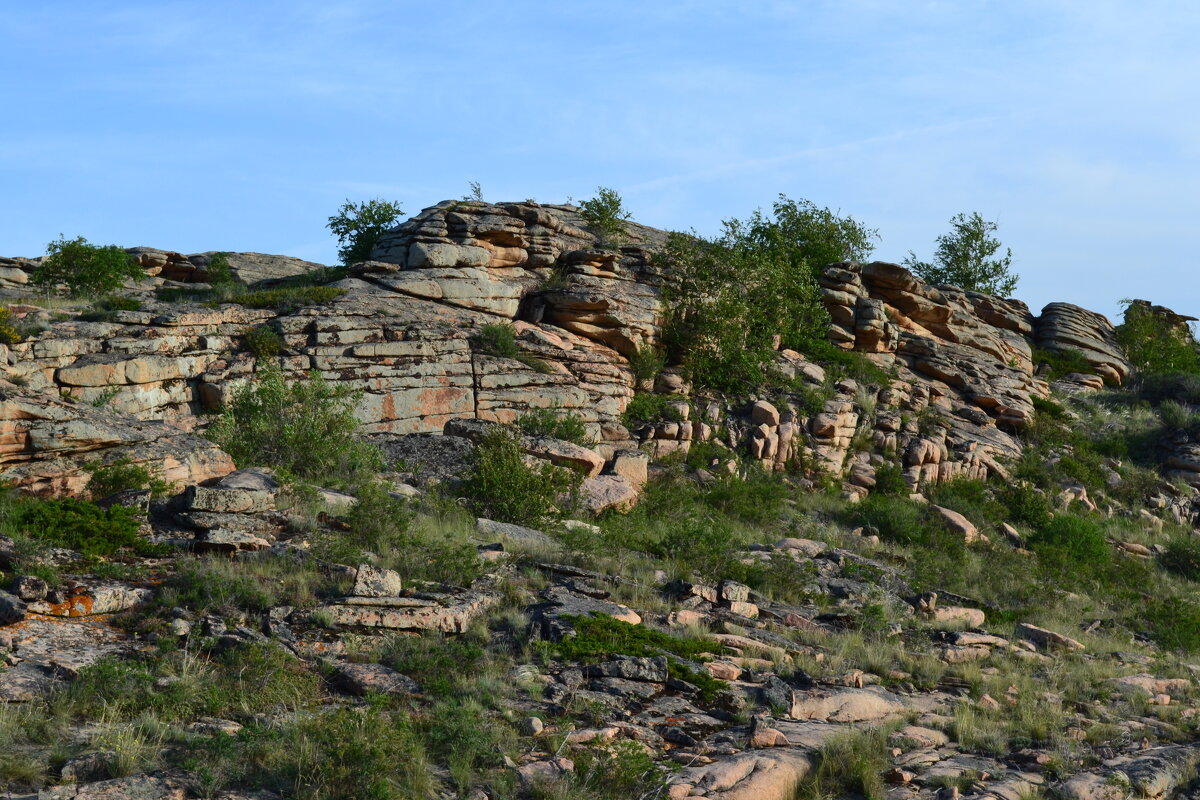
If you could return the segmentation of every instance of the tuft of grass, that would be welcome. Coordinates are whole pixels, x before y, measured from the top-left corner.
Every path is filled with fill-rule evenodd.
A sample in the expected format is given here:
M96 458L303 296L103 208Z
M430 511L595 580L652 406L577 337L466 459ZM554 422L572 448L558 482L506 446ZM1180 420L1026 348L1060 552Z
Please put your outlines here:
M586 447L591 443L587 435L585 424L577 415L560 409L540 408L530 408L515 420L516 427L529 436L545 436L570 442Z

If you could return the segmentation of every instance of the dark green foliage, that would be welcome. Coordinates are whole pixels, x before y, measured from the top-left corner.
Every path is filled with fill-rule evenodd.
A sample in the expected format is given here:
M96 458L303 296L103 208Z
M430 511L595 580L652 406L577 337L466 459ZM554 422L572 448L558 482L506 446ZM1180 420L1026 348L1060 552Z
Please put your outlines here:
M1035 395L1031 398L1033 407L1036 413L1043 415L1050 420L1061 421L1066 421L1070 419L1070 416L1062 406L1053 400L1045 399Z
M634 625L603 615L594 615L589 617L574 617L569 620L577 634L551 646L564 659L587 661L600 661L615 655L649 657L670 654L689 659L697 658L703 653L718 653L724 649L712 640L677 637L642 625Z
M989 523L997 523L1006 521L1008 514L1006 505L994 498L990 487L983 481L965 478L958 478L951 481L935 485L929 488L926 493L932 503L954 510L962 514L978 526L982 527Z
M216 253L210 259L206 269L209 285L213 287L231 286L237 283L232 271L232 267L228 259L228 253Z
M1035 348L1033 352L1033 362L1036 368L1045 365L1048 371L1042 375L1046 380L1053 381L1071 373L1094 374L1095 369L1081 352L1073 349L1049 350ZM1042 399L1034 397L1035 403Z
M1011 249L1005 249L1004 254L997 257L1002 244L991 235L998 229L997 223L986 220L976 211L968 215L961 213L951 218L952 232L937 237L937 244L932 262L920 261L911 251L903 263L916 275L932 285L954 285L966 290L1005 297L1011 295L1018 283L1018 276L1010 272L1012 258Z
M887 385L894 377L873 362L862 353L838 347L826 339L819 339L809 342L803 351L810 359L823 366L826 371L827 383L832 384L841 379L848 378L864 383L879 385Z
M87 321L116 321L118 311L136 311L141 309L142 305L141 301L135 298L115 295L108 295L96 299L89 310L80 315L80 319Z
M60 285L65 285L72 296L95 296L109 293L121 287L127 279L145 278L145 272L130 255L115 245L101 247L89 244L83 236L68 241L61 234L59 239L50 243L47 248L48 258L39 265L31 277L31 282L50 291Z
M258 358L272 358L281 354L285 347L283 339L275 329L265 325L249 328L243 335L243 340L246 348Z
M544 462L531 467L526 463L516 433L507 429L499 429L486 434L473 453L470 475L463 481L462 491L476 514L496 520L518 524L534 525L559 514L560 497L576 491L582 477L571 470Z
M629 364L635 378L638 382L653 381L666 365L666 352L647 343L636 347L634 353L629 356Z
M146 466L132 462L128 457L122 457L109 464L102 465L97 462L83 466L91 475L87 488L92 498L97 500L119 492L131 489L150 489L153 496L162 496L168 493L171 487L165 482L155 477Z
M896 496L908 494L910 490L899 465L892 463L887 463L878 467L875 472L875 485L871 490L871 494L886 496Z
M403 212L399 204L377 198L359 203L353 203L348 198L335 215L328 218L327 227L339 240L338 256L342 263L347 266L370 259L373 248L384 232L393 227Z
M1152 403L1159 403L1170 400L1189 405L1200 405L1200 375L1173 372L1150 373L1141 377L1138 393L1140 397Z
M23 341L24 337L18 327L16 318L13 316L9 308L6 306L0 309L0 343L7 345L13 345Z
M2 502L7 526L45 544L72 549L90 557L110 555L127 548L143 555L159 555L165 548L149 542L139 534L140 522L136 510L118 506L102 509L92 503L72 498L48 500L10 495Z
M715 678L705 670L695 670L683 663L674 659L668 659L668 674L673 678L687 682L698 688L701 699L705 702L712 702L717 695L729 688L729 683Z
M1041 564L1052 573L1074 578L1092 575L1106 568L1112 559L1111 549L1105 540L1103 529L1094 520L1071 514L1059 514L1043 527L1030 535L1027 540L1030 548L1038 554Z
M376 448L355 438L360 424L354 413L359 394L348 387L327 382L315 371L303 380L288 382L276 366L268 366L260 369L256 380L239 387L228 404L206 434L232 457L238 466L268 466L282 473L330 487L352 487L369 481L382 467L382 459Z
M398 636L388 639L380 662L418 681L427 694L436 697L450 697L458 692L458 683L461 678L478 670L485 656L484 642L471 632L462 636L449 636L433 633L415 636Z
M472 338L472 342L481 353L493 356L514 359L521 355L521 351L516 342L516 331L510 323L490 323L482 326L479 332Z
M616 191L610 188L598 187L596 197L580 202L580 213L589 229L596 234L601 245L612 247L619 244L625 233L624 225L631 217L630 213L624 208L622 199Z
M471 341L477 351L485 355L496 357L514 359L539 372L552 372L544 362L521 349L516 340L516 331L510 322L484 324L477 333L471 337Z
M645 393L637 393L628 403L622 415L622 422L628 427L635 427L642 424L667 420L674 421L680 421L679 413L668 405L672 400L679 399L668 395Z
M575 769L568 782L570 787L570 798L581 800L627 800L631 798L656 797L662 796L665 772L642 747L632 741L624 740L605 747L588 748L574 754Z
M1025 525L1035 529L1040 529L1046 526L1051 518L1051 507L1045 491L1022 483L1009 483L998 491L997 498L1006 508L1009 520L1014 524Z
M905 498L871 495L849 511L850 522L870 528L886 541L906 544L932 546L947 537L952 540L941 518L927 506Z
M1186 323L1177 324L1143 301L1124 300L1123 322L1116 328L1117 339L1128 359L1138 373L1143 376L1177 373L1195 376L1200 375L1200 348Z
M524 433L531 436L545 436L570 442L583 446L588 446L590 441L583 421L574 414L560 409L542 408L532 408L518 416L514 424Z
M773 367L776 358L775 337L780 337L783 346L805 352L824 347L830 319L821 301L816 276L828 263L861 258L870 252L876 233L853 220L805 201L793 201L781 195L770 217L757 210L747 221L727 220L721 237L709 240L694 235L672 234L660 256L667 281L663 289L668 313L663 337L673 360L679 362L694 386L737 394L780 381Z
M322 538L315 549L322 558L343 563L355 563L364 560L364 551L378 556L382 565L395 570L406 580L425 580L464 586L470 585L484 570L484 564L472 542L454 537L447 531L437 526L413 526L414 513L409 501L392 497L387 486L381 482L371 482L360 487L357 492L358 501L342 519L350 530L334 532Z
M1200 538L1192 535L1183 535L1172 540L1167 544L1166 551L1159 557L1159 561L1166 570L1189 580L1200 582Z
M705 505L722 514L751 524L764 525L777 519L786 498L790 496L791 491L787 484L775 474L767 472L756 464L750 466L743 477L731 476L718 480L703 491L702 500Z
M275 310L283 315L304 307L325 304L346 294L346 290L329 286L291 286L242 292L235 297L231 301L251 308Z
M862 797L868 800L881 800L886 796L882 777L890 763L889 731L883 727L845 732L833 738L818 750L816 768L804 777L796 791L796 800L820 800L848 796Z

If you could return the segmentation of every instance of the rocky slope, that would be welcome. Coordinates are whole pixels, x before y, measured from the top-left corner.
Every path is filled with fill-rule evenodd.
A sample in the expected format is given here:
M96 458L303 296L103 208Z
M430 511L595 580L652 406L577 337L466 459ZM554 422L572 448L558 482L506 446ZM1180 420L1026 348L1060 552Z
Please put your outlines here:
M850 519L894 461L909 486L929 494L958 477L1014 485L1013 464L1038 441L1038 411L1081 395L1071 414L1098 413L1087 398L1132 376L1106 318L1062 302L1034 314L1022 303L923 283L894 263L830 264L819 280L834 343L869 358L886 380L835 379L796 351L777 355L792 387L751 399L696 393L672 370L639 383L629 357L661 340L663 275L655 255L666 233L631 223L619 251L602 250L574 207L461 201L435 205L385 235L369 260L338 273L289 257L231 254L236 280L262 290L322 279L340 295L310 305L204 302L211 256L134 248L147 280L122 292L141 306L91 315L40 308L27 280L37 260L3 259L0 287L29 334L3 351L0 469L13 486L43 497L80 496L98 464L141 463L171 487L164 498L133 490L102 501L138 510L140 546L99 555L56 546L30 556L21 540L0 538L0 655L0 786L38 798L356 796L324 785L315 771L289 781L222 762L267 763L262 736L286 737L345 711L436 721L469 696L475 726L493 738L467 767L431 733L425 795L483 797L616 796L782 799L811 793L1016 799L1044 794L1082 800L1195 792L1197 668L1157 638L1118 628L1119 614L1082 588L1043 587L1045 606L1000 587L1035 569L1028 531L933 505L921 524L948 533L955 556L977 566L980 595L933 586L919 560L930 555ZM242 469L201 434L207 418L269 363L295 379L313 370L362 392L355 414L389 461L392 494L420 510L401 545L349 552L330 544L355 535L369 501L325 489L305 500L264 469ZM454 490L488 431L532 409L552 409L582 420L592 447L531 435L517 441L525 456L582 471L580 519L534 529L468 516L437 496ZM753 462L784 477L792 495L764 514L715 568L695 566L684 548L633 548L635 525L671 527L671 505L628 517L583 514L630 510L653 482L685 492L732 491ZM1164 526L1191 531L1193 491L1156 483L1141 506L1116 500L1124 466L1110 457L1112 497L1090 498L1083 483L1035 490L1074 512L1086 505L1121 523L1109 539L1119 563L1141 570L1166 552ZM404 573L403 551L427 547L413 529L470 562L418 580ZM1048 381L1034 350L1079 354L1092 370ZM521 358L494 354L481 333L495 323L512 323ZM1200 471L1186 435L1163 454L1166 467L1193 479ZM665 394L671 415L634 421L625 412L634 396ZM222 681L284 658L248 695ZM829 771L854 747L869 753L862 776ZM275 331L281 352L256 352L248 330ZM173 694L196 684L237 702ZM267 690L293 679L307 688L281 700ZM228 771L207 783L193 753ZM711 509L695 536L732 522ZM418 791L395 777L385 798ZM156 735L132 707L155 710ZM126 662L144 672L111 682ZM695 448L704 465L680 463Z

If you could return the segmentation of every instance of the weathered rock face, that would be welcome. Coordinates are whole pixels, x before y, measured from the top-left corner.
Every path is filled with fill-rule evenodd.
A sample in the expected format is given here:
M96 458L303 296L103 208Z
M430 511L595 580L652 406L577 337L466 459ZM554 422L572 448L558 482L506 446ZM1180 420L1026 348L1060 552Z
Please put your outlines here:
M832 264L820 280L835 342L895 371L896 379L878 391L843 380L815 411L800 395L771 407L727 407L717 398L692 398L679 380L661 390L677 394L676 417L630 433L619 420L636 384L627 361L636 348L659 340L661 332L660 274L653 254L666 240L666 233L629 222L620 251L601 250L575 207L464 201L436 204L383 236L369 261L354 266L338 285L347 295L332 302L283 314L231 305L215 308L145 302L144 310L115 312L111 322L63 322L8 349L9 374L36 392L70 397L187 430L257 372L260 361L244 348L243 334L252 327L268 325L281 336L287 350L275 360L289 378L314 370L364 392L357 412L369 432L385 434L439 433L447 421L463 417L508 422L529 408L559 408L582 418L602 458L639 445L657 457L715 439L778 470L794 463L852 474L852 483L866 491L880 462L862 458L861 444L900 458L911 483L998 472L997 458L1021 452L1013 434L1032 419L1032 398L1050 390L1033 375L1032 340L1049 349L1078 348L1110 379L1121 380L1129 371L1104 317L1064 304L1051 304L1039 320L1020 302L924 284L900 266L881 262ZM310 262L251 253L228 254L236 276L245 283L288 277L321 268ZM213 253L190 255L135 247L147 271L184 282L202 280ZM485 324L512 322L522 359L491 356L473 338ZM779 368L816 389L826 384L824 371L795 352L782 351ZM13 260L10 268L26 275L37 262Z
M1131 368L1116 340L1115 330L1106 317L1068 303L1056 302L1044 307L1036 325L1036 342L1039 347L1047 350L1060 352L1070 350L1078 351L1102 377L1114 383L1121 383L1131 374Z
M4 383L0 388L0 471L16 485L39 494L75 494L83 490L89 477L80 465L123 456L146 466L169 483L194 483L225 475L234 469L231 459L211 442L159 421L147 421L84 404L71 402Z

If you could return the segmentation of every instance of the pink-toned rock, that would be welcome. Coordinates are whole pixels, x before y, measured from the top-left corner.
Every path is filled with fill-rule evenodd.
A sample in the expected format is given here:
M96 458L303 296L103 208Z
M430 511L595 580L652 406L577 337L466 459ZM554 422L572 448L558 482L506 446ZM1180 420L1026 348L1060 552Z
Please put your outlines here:
M935 505L930 505L953 531L963 537L964 542L970 544L978 541L985 540L974 525L964 516L960 513L947 508Z
M786 747L790 744L787 738L781 731L771 728L761 728L751 735L748 741L748 748L761 748Z
M615 509L619 511L627 511L637 504L639 497L639 490L623 477L612 475L601 475L583 480L580 489L580 501L590 513L597 515L609 509Z

